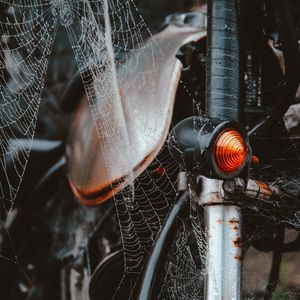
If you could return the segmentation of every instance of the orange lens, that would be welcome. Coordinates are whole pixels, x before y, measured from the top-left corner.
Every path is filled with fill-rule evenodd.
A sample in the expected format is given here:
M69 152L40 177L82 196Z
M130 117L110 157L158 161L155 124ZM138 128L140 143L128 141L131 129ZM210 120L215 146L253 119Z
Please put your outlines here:
M219 134L214 146L214 153L217 166L225 173L231 173L237 171L244 163L248 153L248 148L243 138L239 132L232 128L228 128Z

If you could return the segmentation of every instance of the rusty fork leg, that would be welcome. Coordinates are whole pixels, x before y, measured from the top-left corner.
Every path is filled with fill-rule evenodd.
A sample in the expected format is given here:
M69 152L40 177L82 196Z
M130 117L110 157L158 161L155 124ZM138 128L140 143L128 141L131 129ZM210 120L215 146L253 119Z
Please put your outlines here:
M205 227L207 239L207 259L206 270L205 293L205 300L242 300L242 222L241 209L238 205L238 199L245 201L246 197L256 200L260 203L265 200L269 200L273 197L278 197L280 193L279 187L275 186L270 186L266 183L261 182L249 179L245 187L242 179L238 178L225 181L199 176L198 181L201 191L198 197L199 204L204 206L205 222Z
M208 253L207 256L207 271L205 287L205 299L210 300L237 300L241 299L241 263L242 259L241 238L241 211L239 207L230 205L226 206L218 204L216 205L209 205L205 207L205 224L207 236Z
M242 292L241 284L242 256L242 242L241 230L242 224L241 209L230 200L231 196L224 189L224 181L200 176L199 183L201 187L201 191L198 197L199 203L204 206L205 227L207 242L206 281L205 279L205 300L240 300Z

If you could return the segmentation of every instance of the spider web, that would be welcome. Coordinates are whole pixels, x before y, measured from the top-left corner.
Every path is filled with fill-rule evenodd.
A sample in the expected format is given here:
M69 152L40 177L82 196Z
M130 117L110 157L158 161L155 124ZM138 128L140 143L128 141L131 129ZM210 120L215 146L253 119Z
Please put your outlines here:
M167 213L172 205L176 192L175 183L179 168L171 159L166 146L161 149L160 154L136 180L130 159L130 143L119 88L137 69L139 62L148 52L145 48L154 47L153 43L145 43L145 36L152 36L132 1L128 0L74 1L53 0L49 1L1 1L6 10L7 19L1 22L1 113L1 200L10 204L8 211L11 208L22 179L30 151L30 143L21 140L32 141L48 63L52 46L58 26L63 26L67 31L82 78L99 139L116 137L122 141L123 157L118 162L125 169L131 170L127 187L114 197L122 236L125 262L125 271L121 282L115 295L116 300L125 289L129 291L128 298L133 298L150 250L153 245ZM202 217L204 212L192 196L189 217L181 222L164 271L164 279L160 289L159 299L196 299L202 296L206 248ZM294 226L299 226L298 215L293 219L287 214L285 221L279 216L275 221L288 223ZM113 144L102 150L107 154L107 162L111 161L115 150ZM146 57L152 61L153 68L146 72L156 74L158 67L154 57ZM258 215L275 219L274 214L264 211L256 211ZM197 109L200 100L193 99L191 106L195 113L200 113ZM152 87L145 82L145 93L151 93ZM106 167L109 175L113 172L112 165L108 163ZM127 83L127 88L135 87L136 80ZM294 199L299 196L286 193L286 197ZM130 69L124 62L131 59ZM288 183L284 180L283 186L288 190ZM152 133L153 139L157 136L154 128ZM19 264L15 256L11 261ZM188 98L189 91L185 88L185 92ZM165 58L162 51L160 59ZM145 74L138 73L136 78ZM143 123L147 127L147 119ZM294 185L298 182L295 177Z
M0 22L1 34L1 58L0 70L1 82L0 86L1 102L0 117L1 143L0 158L1 166L0 197L2 202L6 202L5 207L11 208L21 182L30 151L31 143L34 134L39 105L44 85L44 78L47 70L48 62L57 26L53 19L52 11L41 5L19 4L15 1L1 1L3 9L7 11L4 20Z
M144 53L144 49L154 45L144 43L145 35L151 35L148 29L132 1L19 1L0 1L6 11L5 20L1 22L2 41L1 46L1 161L3 180L1 178L1 200L10 204L7 211L11 209L23 176L30 151L31 144L34 134L39 105L52 46L58 26L64 26L68 34L82 78L100 141L103 136L117 136L125 142L122 148L126 149L123 159L119 163L124 164L124 168L130 169L132 165L127 166L130 150L126 124L118 87L120 83L125 82L128 75L132 74ZM150 167L135 182L133 172L129 175L131 182L115 199L122 236L125 256L125 271L119 290L130 282L130 290L133 292L149 252L177 190L174 185L178 167L163 157L154 160ZM124 61L131 59L130 69L126 65L119 62L117 75L115 57L122 56ZM159 174L158 170L169 170L164 176L157 175L155 179L152 174ZM157 71L153 60L153 70L147 70L147 73ZM104 149L106 153L113 153L114 149ZM10 261L18 264L17 256ZM134 86L135 82L129 82L129 86ZM110 175L110 167L108 163L107 171ZM114 298L118 299L118 290ZM114 101L107 102L110 98ZM108 156L107 161L112 159Z

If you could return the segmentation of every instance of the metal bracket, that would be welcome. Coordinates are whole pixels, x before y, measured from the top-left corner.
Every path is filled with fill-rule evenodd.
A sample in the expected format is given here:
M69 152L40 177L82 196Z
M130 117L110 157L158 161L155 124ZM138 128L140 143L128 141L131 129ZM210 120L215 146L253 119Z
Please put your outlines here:
M275 196L279 195L279 188L276 186L271 186L266 183L250 179L245 183L244 179L239 178L235 178L231 180L221 180L208 178L204 176L198 176L198 183L201 187L201 192L199 196L199 202L201 205L222 204L232 204L233 202L238 203L237 201L240 201L241 197L249 197L253 199L262 200L266 200L270 199Z

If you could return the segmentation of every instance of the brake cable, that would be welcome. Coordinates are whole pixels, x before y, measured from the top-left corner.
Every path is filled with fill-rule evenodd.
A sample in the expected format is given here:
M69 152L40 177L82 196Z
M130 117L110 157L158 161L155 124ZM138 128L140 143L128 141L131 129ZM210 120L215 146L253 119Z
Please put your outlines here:
M151 251L143 274L142 281L140 289L138 293L138 300L148 300L155 299L154 294L155 288L159 281L159 276L162 271L163 262L167 256L168 252L173 241L174 233L176 232L179 225L178 218L182 217L188 209L190 196L189 195L189 191L185 191L178 194L177 198L167 218Z

